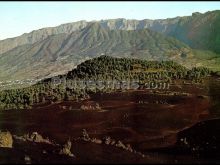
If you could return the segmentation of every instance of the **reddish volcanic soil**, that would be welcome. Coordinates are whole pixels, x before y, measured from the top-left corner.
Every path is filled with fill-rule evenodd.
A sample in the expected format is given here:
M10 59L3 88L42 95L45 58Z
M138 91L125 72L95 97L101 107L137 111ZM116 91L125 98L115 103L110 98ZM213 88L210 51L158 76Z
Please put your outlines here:
M185 156L160 155L148 151L154 149L174 146L177 141L177 133L186 129L201 121L209 118L210 98L201 95L207 95L207 90L203 88L187 85L181 88L171 86L170 92L176 92L180 91L190 93L184 96L178 95L165 95L146 90L142 90L122 92L99 94L92 95L90 99L78 102L70 101L60 103L35 105L32 110L13 110L0 112L0 130L7 130L16 135L21 135L32 132L37 132L55 141L60 144L66 142L68 138L72 139L81 136L82 129L86 129L90 137L102 138L108 136L114 139L119 140L126 144L129 143L136 150L146 154L149 156L144 158L114 147L101 144L97 144L86 142L73 142L73 152L76 156L76 159L65 158L51 157L54 161L41 157L39 153L32 153L37 163L42 162L92 163L96 162L113 163L130 163L134 162L139 163L164 163L190 162L197 161L193 158ZM81 105L88 105L98 103L102 109L98 111L94 110L80 110ZM23 153L22 149L18 151L12 149L4 152L9 154ZM22 144L15 144L19 147L22 148ZM29 148L35 144L29 144Z

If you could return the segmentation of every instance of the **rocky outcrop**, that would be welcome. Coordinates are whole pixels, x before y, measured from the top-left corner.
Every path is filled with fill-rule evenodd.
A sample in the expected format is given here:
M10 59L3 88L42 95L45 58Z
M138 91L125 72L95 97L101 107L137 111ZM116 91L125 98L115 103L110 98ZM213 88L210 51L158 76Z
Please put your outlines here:
M29 133L22 136L13 135L14 138L18 140L27 141L38 143L43 143L52 144L52 142L47 138L43 138L42 135L38 134L40 133L34 132L30 134Z
M101 139L103 140L96 138L90 138L89 134L87 133L86 129L83 129L82 134L82 136L78 138L74 139L77 141L78 140L82 140L88 142L90 142L98 144L102 144L114 146L133 153L136 154L141 155L139 156L145 157L145 154L144 154L133 149L130 144L124 144L122 141L113 139L109 136L105 136L105 137Z
M76 157L74 156L76 155L72 154L71 149L72 144L70 140L69 139L66 143L66 145L65 143L63 147L59 152L59 154L62 155L66 155L70 157Z
M71 157L75 157L75 156L71 151L72 146L72 142L69 140L63 145L58 144L49 140L48 138L44 138L43 136L36 132L34 132L30 134L29 133L22 136L13 135L14 140L16 141L20 141L25 142L21 144L25 144L27 142L32 142L36 144L34 145L39 145L36 143L45 143L49 145L53 145L54 149L52 152L61 155L63 155ZM26 164L31 164L31 157L27 155L25 155L24 160ZM44 154L48 154L48 151L44 149L42 152ZM2 136L4 135L4 136L6 140L6 134L5 132ZM1 133L0 135L0 143L1 145ZM6 144L4 141L4 146L6 146ZM7 135L8 137L8 134Z
M0 147L8 148L12 148L13 144L13 139L11 133L7 131L8 132L1 132L0 130Z
M24 158L25 164L31 164L31 160L30 156L26 155L25 156Z
M80 109L83 110L101 110L101 108L99 104L97 103L89 104L89 103L85 105L83 105L85 104L81 105Z
M91 139L89 136L89 135L86 130L87 129L83 129L82 134L82 135L81 139L85 141L90 141Z
M102 140L101 139L93 138L92 137L91 142L98 144L102 144Z

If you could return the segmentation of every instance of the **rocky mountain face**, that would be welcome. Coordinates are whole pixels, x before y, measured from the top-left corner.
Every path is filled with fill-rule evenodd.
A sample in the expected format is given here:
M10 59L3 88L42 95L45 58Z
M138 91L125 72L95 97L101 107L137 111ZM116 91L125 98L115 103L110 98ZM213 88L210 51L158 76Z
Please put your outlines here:
M217 53L220 52L219 42L220 34L220 11L213 11L202 14L200 13L194 13L190 16L156 20L135 20L117 19L96 21L90 22L82 21L65 24L55 27L45 28L27 33L17 37L0 41L0 78L4 80L7 79L14 79L37 78L48 77L64 73L72 69L78 64L88 59L101 55L107 55L123 57L133 57L151 60L173 60L190 67L196 60L193 55L200 57L201 51L196 53L191 48L206 50ZM216 60L214 60L207 65L213 64ZM216 58L216 55L210 55L210 57Z
M80 21L78 22L70 23L61 25L56 27L50 27L32 31L33 32L23 34L23 35L13 38L11 38L3 40L0 41L0 54L4 53L12 49L22 45L28 44L32 44L37 42L42 41L48 37L48 36L65 33L69 34L75 31L83 28L89 23L85 21Z
M220 10L216 11L208 12L204 14L199 13L195 13L190 17L183 17L179 20L174 29L170 30L166 30L164 33L170 36L172 36L181 41L187 44L191 47L195 49L208 50L212 51L216 53L220 53Z
M87 26L90 22L83 21L80 21L76 22L70 23L59 25L61 26L54 27L50 27L32 31L33 32L23 34L23 35L13 38L6 39L0 41L0 54L1 54L14 48L21 45L28 44L32 44L41 41L45 39L49 36L59 34L65 33L66 34L70 34L75 31L80 30L81 30ZM121 18L123 19L115 19L96 21L92 21L99 23L102 27L113 30L133 30L144 29L148 28L155 31L167 33L176 27L176 25L180 17L177 17L177 18L161 20L151 20L147 19L139 21L140 20L128 20Z
M194 13L190 16L172 18L164 19L152 20L148 19L140 20L127 20L122 18L120 19L115 19L96 21L95 22L99 23L102 27L111 29L112 30L134 30L143 29L147 28L154 31L160 32L167 35L172 36L196 48L206 48L204 44L195 42L197 41L203 42L199 40L203 37L216 37L214 41L218 40L220 32L218 30L220 25L219 23L220 15L220 11L213 11L202 14L200 13ZM41 41L52 35L60 34L64 33L69 34L75 31L80 30L86 27L90 22L84 21L80 21L76 22L64 24L56 27L50 27L32 31L31 33L26 33L20 36L0 41L0 54L1 54L18 46L26 44L32 44L36 42ZM217 49L218 53L220 51Z

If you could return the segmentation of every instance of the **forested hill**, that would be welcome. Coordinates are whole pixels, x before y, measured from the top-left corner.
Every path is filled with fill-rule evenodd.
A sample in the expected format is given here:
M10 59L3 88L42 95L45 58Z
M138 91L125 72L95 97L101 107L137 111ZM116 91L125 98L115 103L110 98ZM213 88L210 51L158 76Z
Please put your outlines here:
M46 102L46 101L53 102L68 100L77 100L80 98L86 98L90 92L104 92L108 91L110 92L113 90L106 86L100 90L98 87L94 89L86 88L81 88L83 82L84 84L88 80L95 80L95 82L102 81L104 82L110 80L117 80L120 82L128 79L133 80L131 79L139 80L140 83L151 81L158 82L162 81L165 82L170 82L177 79L187 80L191 80L193 82L198 82L210 73L209 69L203 68L194 68L190 70L172 61L150 61L134 59L124 58L115 58L107 56L102 56L89 60L88 60L77 66L77 68L71 71L66 74L44 80L32 86L26 88L1 91L0 96L0 109L24 109L31 108L34 104ZM80 80L80 84L76 84L76 79L78 83ZM57 80L62 80L58 84Z
M154 61L150 61L137 59L127 58L116 58L108 56L100 56L100 57L85 61L85 62L77 66L77 68L69 72L68 71L67 78L70 79L76 78L85 79L106 80L110 79L114 79L121 80L135 78L140 79L144 79L145 77L144 76L150 73L158 74L162 74L162 73L168 77L168 72L182 72L186 75L187 69L185 67L178 64L172 61L160 61L162 62Z
M210 73L209 69L202 67L192 68L191 70L175 62L171 61L150 61L131 58L118 58L104 55L99 57L88 60L84 62L77 66L77 68L69 72L65 75L57 76L61 78L65 76L67 80L78 79L82 79L86 80L90 79L95 80L122 80L135 78L140 80L144 80L148 79L147 75L151 74L150 78L155 79L163 74L163 80L168 79L192 79L195 77L201 77L205 76ZM50 78L43 81L44 82L50 82L54 78Z

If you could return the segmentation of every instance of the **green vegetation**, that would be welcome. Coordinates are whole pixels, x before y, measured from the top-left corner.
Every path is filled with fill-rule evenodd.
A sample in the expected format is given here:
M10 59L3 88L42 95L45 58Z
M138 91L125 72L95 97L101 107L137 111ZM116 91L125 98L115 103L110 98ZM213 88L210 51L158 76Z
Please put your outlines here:
M0 109L25 109L31 108L31 106L37 103L43 103L48 101L53 102L68 100L77 100L82 98L86 98L92 92L102 92L111 91L113 90L107 87L100 89L86 89L80 88L81 83L76 85L72 88L66 84L71 84L75 83L75 80L82 81L84 82L88 80L101 81L116 80L120 82L126 80L137 80L141 83L152 81L155 82L166 82L170 83L173 80L181 79L186 80L190 80L193 82L199 82L205 77L211 73L207 68L200 67L194 68L190 70L172 61L147 61L135 59L123 58L115 58L107 56L100 56L100 57L85 61L81 64L75 69L69 72L65 75L59 75L59 79L63 80L62 83L55 85L54 78L46 79L32 86L26 88L20 89L16 89L1 91L0 96ZM140 72L135 71L135 69L140 69ZM144 69L144 72L141 70Z

